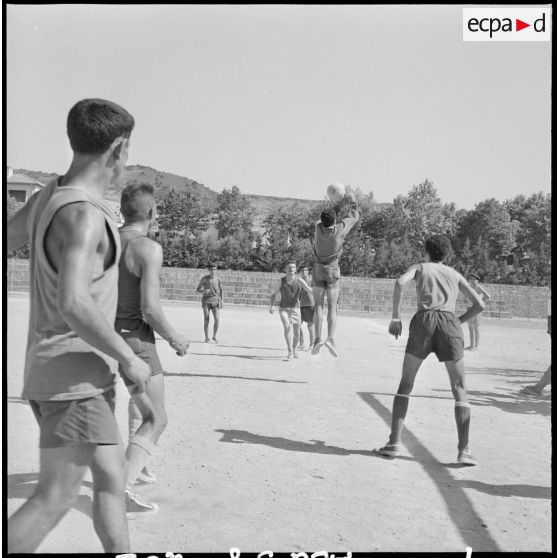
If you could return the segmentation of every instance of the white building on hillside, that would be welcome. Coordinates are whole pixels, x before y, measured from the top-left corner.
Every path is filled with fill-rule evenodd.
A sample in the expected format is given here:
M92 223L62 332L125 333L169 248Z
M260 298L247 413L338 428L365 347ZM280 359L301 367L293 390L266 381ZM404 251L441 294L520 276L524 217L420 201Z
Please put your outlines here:
M12 168L8 166L7 173L7 195L14 198L19 202L26 203L33 194L45 187L45 185L23 174L14 174Z

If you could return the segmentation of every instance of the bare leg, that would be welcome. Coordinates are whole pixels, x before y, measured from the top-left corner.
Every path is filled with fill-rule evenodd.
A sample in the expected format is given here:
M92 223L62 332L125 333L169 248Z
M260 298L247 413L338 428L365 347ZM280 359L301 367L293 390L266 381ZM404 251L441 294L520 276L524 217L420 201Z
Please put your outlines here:
M468 451L469 441L469 430L471 413L470 412L465 384L465 372L463 359L458 360L445 363L449 376L453 395L455 400L455 415L458 437L458 451Z
M328 338L333 340L335 336L336 325L337 319L337 306L339 294L339 283L336 283L335 285L327 287L328 309L327 324L328 322Z
M408 353L405 353L403 365L402 376L398 390L393 402L391 431L389 439L389 444L399 444L401 441L401 435L408 407L409 396L412 391L417 373L424 359L420 359Z
M280 309L279 313L280 317L283 327L284 333L284 337L287 344L289 354L293 351L293 329L291 326L287 312Z
M302 329L299 324L294 323L292 324L293 334L293 351L295 351L297 347L298 342Z
M135 404L133 399L131 396L128 403L128 419L129 435L129 439L134 435L135 435L140 426L142 422L142 416L139 410Z
M125 464L123 448L119 445L98 445L91 466L93 481L93 519L95 530L101 541L105 552L110 553L128 552L129 543L124 495L125 475Z
M212 310L214 320L213 333L213 341L217 341L216 337L218 332L220 319L220 309L217 307L213 307Z
M309 323L307 324L309 335L309 346L312 347L314 343L315 338L314 329L314 325L313 323Z
M54 528L75 502L85 473L91 462L97 446L90 444L77 445L40 449L40 465L39 480L34 493L8 520L8 553L30 553L36 550L49 532ZM119 551L128 552L127 546L123 546Z
M534 389L540 393L542 393L542 391L545 387L551 383L551 367L550 365L541 378L533 387Z
M202 309L203 310L204 322L204 326L205 340L206 342L210 341L209 334L209 330L210 312L208 308L204 306Z
M323 308L325 293L325 288L317 286L314 286L313 288L314 304L315 302L314 311L314 318L315 340L321 340L322 325L323 319Z
M470 342L467 348L468 349L473 349L475 346L475 330L473 325L468 323L469 335Z
M475 341L474 348L478 348L480 341L480 330L479 325L475 325L474 328L474 337Z
M126 456L128 469L127 480L127 487L131 488L142 470L147 464L161 435L167 426L167 418L164 399L164 377L162 373L152 376L145 393L132 395L132 399L142 415L142 423L135 435L131 440L126 451Z

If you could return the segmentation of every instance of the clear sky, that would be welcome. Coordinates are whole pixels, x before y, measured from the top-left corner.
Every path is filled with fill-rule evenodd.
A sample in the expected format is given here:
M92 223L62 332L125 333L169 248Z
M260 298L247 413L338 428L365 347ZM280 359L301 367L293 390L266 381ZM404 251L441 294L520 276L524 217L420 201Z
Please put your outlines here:
M468 210L486 198L508 199L516 195L551 190L551 42L462 42L462 5L414 5L292 6L284 5L7 5L6 38L7 165L39 171L64 173L72 157L64 130L68 109L83 97L102 97L121 103L136 119L129 164L139 164L185 176L218 191L236 184L244 193L322 199L329 182L338 181L373 192L378 202L389 202L426 178L432 180L442 200Z

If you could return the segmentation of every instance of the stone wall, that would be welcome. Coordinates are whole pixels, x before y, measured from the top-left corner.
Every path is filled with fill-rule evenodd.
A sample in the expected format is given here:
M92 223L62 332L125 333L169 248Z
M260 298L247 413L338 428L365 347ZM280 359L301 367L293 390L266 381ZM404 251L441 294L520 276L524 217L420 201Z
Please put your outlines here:
M492 284L484 285L491 296L483 315L498 318L547 318L547 302L551 291L547 288ZM394 280L357 277L342 277L341 282L341 290L339 304L340 311L372 313L391 313ZM272 291L277 288L282 274L274 273L219 270L218 274L222 280L225 304L246 305L268 305ZM161 275L161 298L170 301L201 301L201 296L195 292L200 279L207 271L202 269L164 268ZM6 270L7 292L29 292L29 260L8 259ZM401 314L408 316L415 312L416 300L413 287L409 285L404 294ZM465 300L460 296L458 303L458 311L465 307Z

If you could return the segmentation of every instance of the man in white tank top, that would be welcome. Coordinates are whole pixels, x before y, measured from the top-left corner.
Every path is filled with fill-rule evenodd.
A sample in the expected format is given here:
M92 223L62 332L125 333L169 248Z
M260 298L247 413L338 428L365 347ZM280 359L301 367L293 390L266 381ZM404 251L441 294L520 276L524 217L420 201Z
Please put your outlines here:
M462 275L442 262L450 251L450 241L444 236L428 237L425 242L425 262L413 265L395 282L392 319L388 331L397 339L402 331L400 310L403 291L406 284L415 279L417 286L417 302L418 310L411 321L400 384L393 403L391 432L388 443L377 451L382 455L395 458L400 454L402 429L416 375L424 359L433 351L447 369L455 402L455 417L458 435L458 453L457 462L463 465L477 465L470 451L469 437L470 409L467 398L463 353L464 345L461 325L484 309L484 303ZM455 305L460 291L472 304L463 315L456 317Z
M102 99L86 99L77 103L69 112L67 126L73 157L67 173L38 193L13 217L8 226L8 250L13 250L30 241L30 264L33 272L30 290L31 311L23 397L28 398L40 428L40 474L34 493L8 520L8 553L32 553L75 502L86 471L91 470L93 481L93 525L106 553L124 553L130 551L124 499L125 468L124 453L114 415L114 374L111 370L117 362L138 393L144 392L151 376L149 368L113 329L114 322L120 246L114 215L103 207L103 197L108 186L115 186L125 167L134 120L122 107Z

